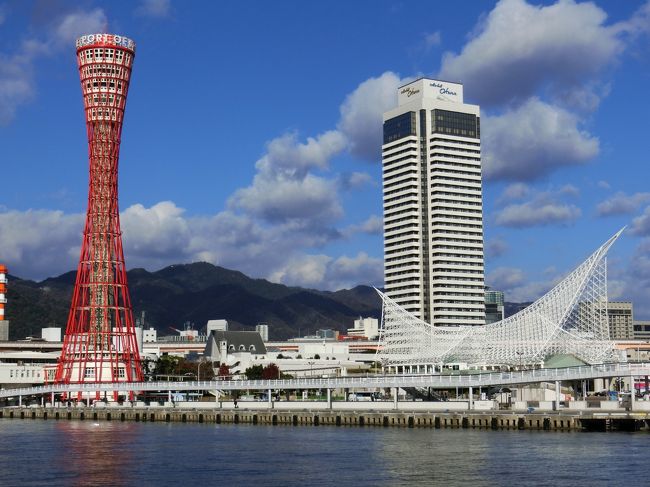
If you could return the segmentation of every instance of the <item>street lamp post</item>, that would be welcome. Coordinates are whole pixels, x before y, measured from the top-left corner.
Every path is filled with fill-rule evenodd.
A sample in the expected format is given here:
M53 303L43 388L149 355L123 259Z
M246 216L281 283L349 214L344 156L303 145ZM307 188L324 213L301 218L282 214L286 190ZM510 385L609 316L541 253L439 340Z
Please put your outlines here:
M314 377L313 376L313 365L316 363L313 361L308 361L308 363L310 366L310 376Z

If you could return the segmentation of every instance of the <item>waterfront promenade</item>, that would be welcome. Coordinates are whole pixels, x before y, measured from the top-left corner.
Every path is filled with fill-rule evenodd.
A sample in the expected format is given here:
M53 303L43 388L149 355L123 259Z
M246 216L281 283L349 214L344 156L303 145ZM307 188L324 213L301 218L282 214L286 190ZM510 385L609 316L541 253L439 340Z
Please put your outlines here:
M562 368L520 370L522 371L455 374L419 375L374 375L327 378L308 377L293 379L261 380L223 380L209 381L163 382L158 381L125 383L50 384L42 386L0 390L0 398L18 397L96 392L103 393L116 392L158 392L203 391L208 392L253 390L262 391L269 391L281 389L302 390L326 390L329 396L334 389L367 389L372 390L394 388L421 388L438 389L465 388L469 389L551 382L558 384L562 382L613 378L618 377L637 378L650 376L650 363L611 363Z
M483 411L456 409L453 403L402 402L398 410L382 408L382 403L354 403L354 409L324 409L317 403L299 402L276 404L276 409L265 409L263 403L242 403L238 409L231 404L219 407L213 403L186 403L170 406L146 406L142 405L98 407L10 407L0 408L0 418L24 420L85 421L115 421L232 424L314 426L324 425L337 426L366 426L420 428L498 429L556 431L650 431L650 415L646 412L631 412L624 409L613 411L563 409L559 411L543 410L518 411L514 410L487 410ZM432 408L433 403L447 405L447 409Z

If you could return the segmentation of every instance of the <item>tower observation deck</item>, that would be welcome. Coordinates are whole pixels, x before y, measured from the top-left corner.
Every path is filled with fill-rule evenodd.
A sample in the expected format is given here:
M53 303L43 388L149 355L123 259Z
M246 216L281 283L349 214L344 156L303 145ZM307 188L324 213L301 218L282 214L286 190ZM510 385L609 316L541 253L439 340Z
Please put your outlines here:
M66 328L62 352L58 364L54 381L58 383L109 383L142 381L143 377L140 358L136 340L123 251L118 206L118 164L123 120L135 51L135 42L123 36L108 34L90 34L76 40L76 50L85 110L89 156L89 186L88 207L74 291Z

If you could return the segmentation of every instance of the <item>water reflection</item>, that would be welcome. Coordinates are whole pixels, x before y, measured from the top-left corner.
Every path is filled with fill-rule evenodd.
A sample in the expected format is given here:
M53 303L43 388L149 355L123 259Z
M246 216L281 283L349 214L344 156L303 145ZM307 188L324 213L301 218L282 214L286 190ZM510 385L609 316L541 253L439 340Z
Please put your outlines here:
M56 442L61 451L58 453L65 456L65 460L61 466L63 471L70 480L67 484L73 486L106 485L118 486L128 485L128 472L134 469L139 457L132 447L135 437L140 429L138 424L132 423L66 421L56 423Z
M617 485L624 479L647 479L650 475L650 463L646 461L648 433L577 433L443 429L419 429L368 427L288 426L140 423L123 422L0 420L0 485L42 486L131 485L224 485L233 486L264 485L354 486L437 485L453 486L524 485L574 485L579 479L592 485Z

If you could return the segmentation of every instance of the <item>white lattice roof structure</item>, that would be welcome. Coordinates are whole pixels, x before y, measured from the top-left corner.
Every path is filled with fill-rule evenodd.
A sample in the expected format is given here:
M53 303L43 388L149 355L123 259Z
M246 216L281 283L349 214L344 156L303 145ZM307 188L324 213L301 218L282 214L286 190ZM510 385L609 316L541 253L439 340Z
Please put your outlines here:
M383 301L382 326L380 332L380 349L377 359L385 366L416 366L417 371L422 365L426 370L433 364L465 363L472 365L504 365L508 366L537 363L552 355L561 354L571 354L590 364L617 361L618 357L610 340L607 312L607 280L606 253L624 230L620 230L545 295L526 308L504 320L483 326L435 327L409 313L384 294L378 291Z

